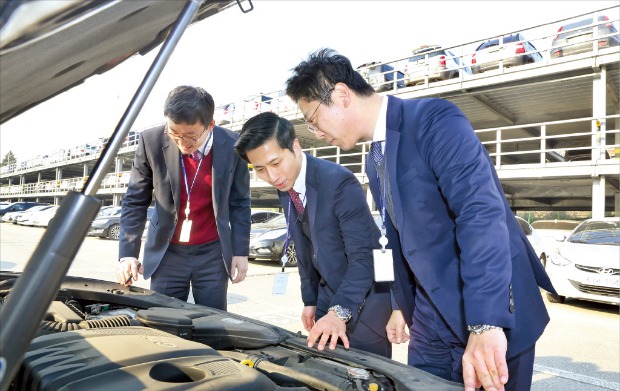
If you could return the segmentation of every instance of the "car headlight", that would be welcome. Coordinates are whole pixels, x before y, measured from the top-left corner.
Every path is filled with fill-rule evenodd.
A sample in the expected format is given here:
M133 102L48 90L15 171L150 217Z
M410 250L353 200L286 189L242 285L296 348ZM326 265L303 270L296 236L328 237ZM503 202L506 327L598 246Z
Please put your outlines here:
M550 254L549 255L548 260L552 263L557 266L566 266L572 263L571 261L563 256L560 249L556 249Z
M283 228L279 229L275 229L270 231L268 231L258 236L254 239L255 241L262 240L268 240L277 238L281 236L286 235L287 229L288 228Z

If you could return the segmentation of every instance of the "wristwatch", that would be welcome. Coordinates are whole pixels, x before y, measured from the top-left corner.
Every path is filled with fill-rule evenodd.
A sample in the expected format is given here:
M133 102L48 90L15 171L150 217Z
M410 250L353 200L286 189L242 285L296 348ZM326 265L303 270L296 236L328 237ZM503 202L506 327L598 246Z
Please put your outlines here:
M482 324L484 325L479 325L467 326L467 330L468 330L470 334L479 335L488 330L495 329L503 330L503 328L501 327L489 325L486 325Z
M328 309L328 313L330 311L334 311L334 313L338 318L346 323L351 319L352 315L350 310L339 305L334 305Z

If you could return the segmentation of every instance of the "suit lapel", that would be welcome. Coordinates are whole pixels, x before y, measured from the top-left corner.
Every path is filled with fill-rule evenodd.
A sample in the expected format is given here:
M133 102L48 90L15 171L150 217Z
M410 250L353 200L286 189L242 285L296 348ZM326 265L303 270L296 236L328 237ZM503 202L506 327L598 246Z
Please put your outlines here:
M217 216L218 206L220 202L221 191L219 186L217 185L221 180L226 171L231 168L226 166L228 161L226 154L231 153L230 149L227 149L225 143L225 137L221 136L218 127L213 127L213 142L211 150L213 158L212 167L212 191L213 207L216 218Z
M177 146L172 144L170 138L168 137L162 132L163 141L162 142L162 147L164 159L170 180L170 184L172 191L175 208L175 210L179 211L180 197L180 152Z
M307 162L305 183L306 181L306 208L308 212L309 225L310 233L311 231L313 255L319 253L319 249L320 241L314 228L315 227L316 215L318 204L318 189L320 184L319 173L319 168L316 161L313 157L306 154L306 162ZM314 264L317 269L319 269L319 264Z

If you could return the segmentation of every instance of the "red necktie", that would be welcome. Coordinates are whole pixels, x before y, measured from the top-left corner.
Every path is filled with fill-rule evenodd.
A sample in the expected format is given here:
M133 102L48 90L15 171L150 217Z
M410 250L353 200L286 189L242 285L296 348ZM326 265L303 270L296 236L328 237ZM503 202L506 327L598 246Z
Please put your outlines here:
M302 201L299 196L299 192L298 194L292 187L288 192L291 199L297 211L300 216L303 215L304 211L304 206Z

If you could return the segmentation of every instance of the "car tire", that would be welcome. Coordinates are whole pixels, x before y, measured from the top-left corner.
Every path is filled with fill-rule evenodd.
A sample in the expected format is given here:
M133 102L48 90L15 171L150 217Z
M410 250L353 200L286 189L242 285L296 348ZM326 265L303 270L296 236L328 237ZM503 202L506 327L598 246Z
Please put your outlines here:
M565 296L556 295L547 292L547 300L551 303L564 303L566 298Z
M293 266L291 267L297 266L298 259L297 257L295 248L294 243L290 243L288 246L287 251L287 261L286 266Z
M111 239L115 240L119 240L120 236L120 226L119 224L115 224L111 226L110 225L108 232L108 238Z
M546 268L546 256L543 252L543 254L541 254L540 259L541 265L542 263L543 268Z

